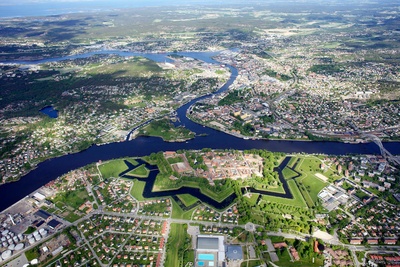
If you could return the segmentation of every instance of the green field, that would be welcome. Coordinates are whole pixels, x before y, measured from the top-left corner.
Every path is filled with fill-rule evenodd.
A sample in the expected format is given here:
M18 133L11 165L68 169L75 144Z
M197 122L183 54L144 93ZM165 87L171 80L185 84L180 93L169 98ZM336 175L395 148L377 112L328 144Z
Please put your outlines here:
M233 193L234 193L234 189L232 188L228 188L222 192L217 193L207 188L200 188L201 193L202 193L210 197L219 202L223 202L222 201ZM194 188L199 188L199 186L197 186Z
M188 211L184 211L177 203L174 199L171 198L172 208L172 213L171 217L175 219L183 219L190 220L192 216L193 212L196 208L196 207Z
M24 233L25 235L32 234L35 230L36 232L36 228L32 227L34 226L29 226L25 232Z
M255 206L259 196L259 194L253 193L252 193L250 197L244 196L244 198L251 206Z
M126 174L128 175L137 177L142 178L147 178L150 172L145 166L145 164L143 164L128 173Z
M34 259L38 259L40 255L39 247L37 246L35 246L35 247L25 252L25 255L29 262L30 261Z
M80 216L74 213L75 212L70 212L67 216L63 217L68 221L72 223L73 222L74 222L82 217L83 216Z
M181 266L181 262L183 261L182 255L179 255L179 250L182 250L185 246L186 236L187 234L186 229L186 225L177 224L173 222L170 226L170 231L168 240L167 255L164 266L167 267L176 267Z
M255 267L260 266L261 262L260 260L251 260L243 262L242 262L240 266L243 267Z
M76 210L84 203L88 200L89 200L89 196L86 190L86 188L81 188L73 191L71 190L72 191L61 192L57 194L53 201L56 205L58 208L63 209L67 206L69 206Z
M186 128L182 127L176 127L167 119L163 119L159 120L153 120L152 122L142 129L140 129L139 133L140 135L153 136L161 137L164 141L173 141L180 140L178 141L188 140L194 138L195 134Z
M289 199L285 198L270 196L266 195L262 196L262 200L268 201L290 205L298 207L307 207L307 206L303 198L301 193L296 185L294 180L290 180L289 182L288 180L288 185L293 195L293 199Z
M310 197L314 204L317 202L318 198L318 193L329 183L324 182L320 179L316 177L313 175L307 175L307 176L301 179L301 181L299 178L299 184L300 182L305 186L306 190L305 193L307 193Z
M316 204L318 199L317 195L328 183L322 180L315 176L316 173L321 172L321 160L315 157L300 157L302 158L295 157L299 159L295 170L299 172L303 175L295 180L301 193L308 206L312 208ZM328 175L326 172L324 175Z
M255 188L262 191L270 192L283 193L284 195L285 191L282 185L275 186L270 186L267 188L260 187L258 184L256 187L255 185Z
M193 195L187 194L179 194L181 195L177 195L177 196L182 202L186 207L188 207L196 203L198 200L197 198L192 196Z
M122 159L112 160L104 163L99 166L99 169L104 180L112 177L117 178L118 178L120 173L127 170L128 166L125 164L124 160L126 160L133 164L133 165L137 165L139 163L138 162L131 158L127 159Z
M282 171L282 173L285 178L285 180L288 180L293 178L299 175L294 171L287 167L285 167Z
M278 252L277 254L279 258L279 260L276 264L281 267L294 267L292 266L301 267L316 267L323 266L323 261L320 259L315 258L315 262L313 264L312 262L305 259L301 259L301 257L299 261L292 262L289 253L290 252L286 249L285 248L282 252Z
M315 157L301 157L300 160L299 164L297 164L296 171L307 174L313 174L317 172L321 172L321 160Z
M143 191L146 184L146 182L140 181L139 181L136 179L134 179L132 188L130 192L131 196L138 200L138 201L142 201L146 199L143 198Z
M119 63L111 64L102 64L97 66L95 65L88 69L87 68L87 73L92 75L105 74L112 75L116 77L135 77L142 76L149 73L158 73L163 70L157 65L157 63L148 59L140 57L136 57L131 60Z
M293 168L294 164L297 162L298 158L299 157L291 157L291 158L288 164L287 165L288 167Z
M171 185L171 182L170 182L168 177L166 177L158 176L153 187L153 191L165 191L178 189L182 187L187 187L196 188L200 189L201 193L210 197L219 202L221 202L222 201L233 193L234 193L234 189L231 187L227 187L221 192L216 192L207 187L203 186L203 184L194 180L189 181L187 180L181 180L180 179L179 184ZM200 181L204 180L204 178L198 178L198 179L203 179L201 180Z
M183 161L182 157L178 156L179 157L169 158L167 160L169 164L173 164L181 162L183 162Z

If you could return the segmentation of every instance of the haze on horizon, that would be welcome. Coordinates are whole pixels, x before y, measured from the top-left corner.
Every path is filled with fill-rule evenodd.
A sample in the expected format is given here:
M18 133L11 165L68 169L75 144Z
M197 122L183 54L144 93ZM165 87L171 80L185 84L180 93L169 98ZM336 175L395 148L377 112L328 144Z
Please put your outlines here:
M276 0L278 1L270 0L249 0L245 1L239 0L132 0L117 0L113 1L107 0L20 0L12 1L0 0L0 6L11 6L29 4L50 4L48 5L63 3L90 3L102 5L109 5L128 4L133 6L138 5L142 6L149 5L177 5L181 4L185 5L198 4L211 4L215 5L224 4L250 4L285 3L322 4L326 4L339 3L343 4L348 3L373 4L385 2L400 3L400 0L358 0L351 0L344 2L341 0Z

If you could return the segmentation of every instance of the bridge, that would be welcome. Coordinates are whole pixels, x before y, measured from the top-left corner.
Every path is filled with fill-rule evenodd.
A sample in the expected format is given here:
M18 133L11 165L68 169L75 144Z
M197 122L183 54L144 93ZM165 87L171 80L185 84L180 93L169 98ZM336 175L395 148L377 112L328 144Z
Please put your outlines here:
M373 134L370 134L362 133L361 136L372 141L376 144L377 144L380 149L380 151L381 155L389 161L391 161L396 164L399 165L400 165L400 160L394 156L385 148L384 147L380 139L380 138Z

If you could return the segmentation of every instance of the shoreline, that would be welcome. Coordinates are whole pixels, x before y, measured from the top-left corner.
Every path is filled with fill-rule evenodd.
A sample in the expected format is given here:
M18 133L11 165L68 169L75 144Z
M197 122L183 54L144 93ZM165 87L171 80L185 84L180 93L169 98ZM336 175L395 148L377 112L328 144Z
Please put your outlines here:
M235 134L230 131L222 129L216 128L210 125L205 125L193 120L189 118L187 112L192 106L191 104L186 110L184 115L188 120L201 126L210 128L223 133L245 140L261 140L270 141L307 142L329 142L352 143L354 142L347 142L341 138L338 140L331 140L327 138L322 138L321 140L293 139L268 138L252 137L244 136L240 134ZM97 144L93 143L82 150L72 151L65 153L60 154L53 157L48 157L43 160L39 162L31 169L21 174L19 174L16 180L9 181L3 182L0 186L4 184L10 183L17 182L23 177L27 175L37 168L39 164L55 158L61 157L70 154L75 154L83 152L87 150L94 145L101 146L105 144ZM221 89L229 83L232 78L236 79L232 71L231 67L227 66L231 71L231 75L229 79L217 90L213 92L203 94L192 99L187 100L174 110L175 113L181 108L193 101L195 101L193 104L202 99L214 95L219 94ZM169 143L183 143L195 139L197 135L192 138L183 140L165 140L161 137L164 142ZM147 123L145 122L133 128L130 132L130 134L135 130L142 128L140 127ZM384 143L388 142L395 143L400 141L393 140L387 141L385 139ZM118 140L114 140L106 143L107 144L114 143L118 143ZM99 53L103 53L108 51L99 51ZM367 143L371 143L374 141L364 142ZM34 64L39 64L36 62L31 62ZM217 61L216 60L215 60L210 57L213 61ZM180 53L186 53L184 52L177 52ZM146 122L152 121L151 119Z

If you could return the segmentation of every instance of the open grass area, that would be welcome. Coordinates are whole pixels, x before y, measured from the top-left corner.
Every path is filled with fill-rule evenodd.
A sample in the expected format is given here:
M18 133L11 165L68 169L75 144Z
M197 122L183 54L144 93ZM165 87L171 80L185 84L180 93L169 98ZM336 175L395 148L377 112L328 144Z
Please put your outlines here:
M366 193L358 189L355 194L355 197L356 195L359 199L363 200L362 199L370 197L366 194Z
M179 194L181 195L177 195L177 196L182 202L186 207L188 207L196 203L198 200L197 198L189 194Z
M269 236L268 238L270 239L272 243L275 243L284 241L286 239L282 236Z
M266 195L262 196L262 200L268 201L290 205L298 207L307 207L302 195L297 186L294 180L289 180L288 183L289 188L293 195L293 199L289 199L285 198L270 196Z
M186 225L177 224L173 222L170 226L170 231L168 241L168 249L166 254L167 256L164 265L166 267L174 267L181 266L180 263L183 259L181 259L179 254L179 250L185 247L185 241L187 233L186 232Z
M160 137L166 141L183 141L188 140L194 138L195 134L186 128L182 127L176 127L167 119L162 119L160 120L155 120L139 131L139 135L154 136Z
M307 174L314 174L318 172L321 172L321 160L315 157L302 157L299 163L297 164L296 171Z
M181 162L183 162L183 158L179 156L178 157L170 158L167 159L167 160L169 164L173 164Z
M63 218L66 219L68 221L72 223L73 222L74 222L82 217L83 216L80 216L74 213L75 212L71 212L66 216Z
M186 250L184 254L184 266L188 266L186 265L189 261L190 262L194 263L195 261L195 251L192 249L188 250Z
M264 212L252 210L251 213L251 218L253 222L258 222L260 224L264 224L266 220L266 217Z
M299 267L316 267L323 266L323 261L319 259L315 259L315 261L313 264L312 261L301 259L298 261L292 262L288 251L289 250L285 249L281 252L283 253L277 253L279 260L276 264L281 267L290 267L294 266Z
M134 179L132 188L130 192L131 196L138 200L138 201L142 201L146 199L143 198L143 191L146 184L146 183L142 181L138 181L137 179Z
M153 187L153 191L162 191L173 190L178 189L182 187L187 187L196 188L200 189L201 193L213 199L218 202L222 202L222 201L233 193L234 193L234 189L230 187L226 187L222 192L216 192L212 190L209 188L202 186L202 184L194 180L191 181L183 180L177 185L171 185L169 182L169 186L164 185L162 180L165 179L169 179L169 178L158 176ZM202 179L204 178L200 178L198 179Z
M253 193L252 193L250 197L246 196L243 198L251 205L249 206L253 206L256 205L257 199L258 201L259 194Z
M314 157L295 157L289 162L291 163L293 159L297 159L293 163L293 167L295 167L295 170L301 173L303 175L296 179L296 183L297 191L302 194L302 198L309 207L313 207L317 201L318 197L317 196L320 191L328 184L321 179L315 176L315 174L321 172L321 159ZM283 171L285 178L294 176L290 169L286 168ZM294 191L291 192L295 195Z
M112 64L102 64L98 66L93 66L89 69L87 71L88 74L98 75L99 74L105 74L112 75L115 77L138 77L150 74L157 73L161 72L162 70L157 64L157 63L148 59L140 57L134 57L134 58L124 62Z
M365 256L366 252L364 251L356 251L357 258L359 262L362 262Z
M256 189L269 192L283 193L284 195L285 191L282 185L277 185L279 186L270 186L267 188L265 188L257 186L254 188Z
M260 260L247 260L249 261L245 261L241 263L240 267L255 267L260 266L261 262Z
M299 157L291 157L291 158L288 164L287 165L288 167L293 168L295 163L297 162L298 158Z
M37 246L35 246L35 247L25 252L25 255L29 262L30 261L34 259L38 259L40 255L39 247Z
M138 163L137 161L131 158L125 158L127 159L122 159L112 160L104 163L99 166L99 169L103 178L106 179L113 177L118 178L120 173L127 170L128 166L125 164L124 160L126 160L133 164L133 165L137 165Z
M190 220L193 212L196 208L196 207L190 210L186 211L182 210L182 208L177 204L175 200L171 198L172 208L172 218L177 219L183 219Z
M150 172L145 166L145 164L143 164L128 173L128 175L129 175L141 178L147 178Z
M35 230L36 232L36 228L32 226L29 226L25 232L24 233L25 235L32 234Z
M329 183L324 182L320 179L316 177L313 175L307 175L306 177L302 178L299 179L299 183L301 183L306 188L306 192L310 197L314 204L317 202L318 198L318 193Z
M293 178L299 175L294 171L290 169L287 167L285 167L282 171L282 173L285 178L285 180L288 180Z
M72 191L60 192L54 197L53 201L56 205L58 208L63 209L68 206L75 210L76 210L84 203L88 200L89 200L89 196L86 190L86 188L82 188Z
M210 197L219 202L223 202L222 201L233 193L234 193L234 189L232 188L228 188L222 192L217 193L207 188L200 188L200 191L204 194ZM195 186L198 188L199 188L199 186Z

